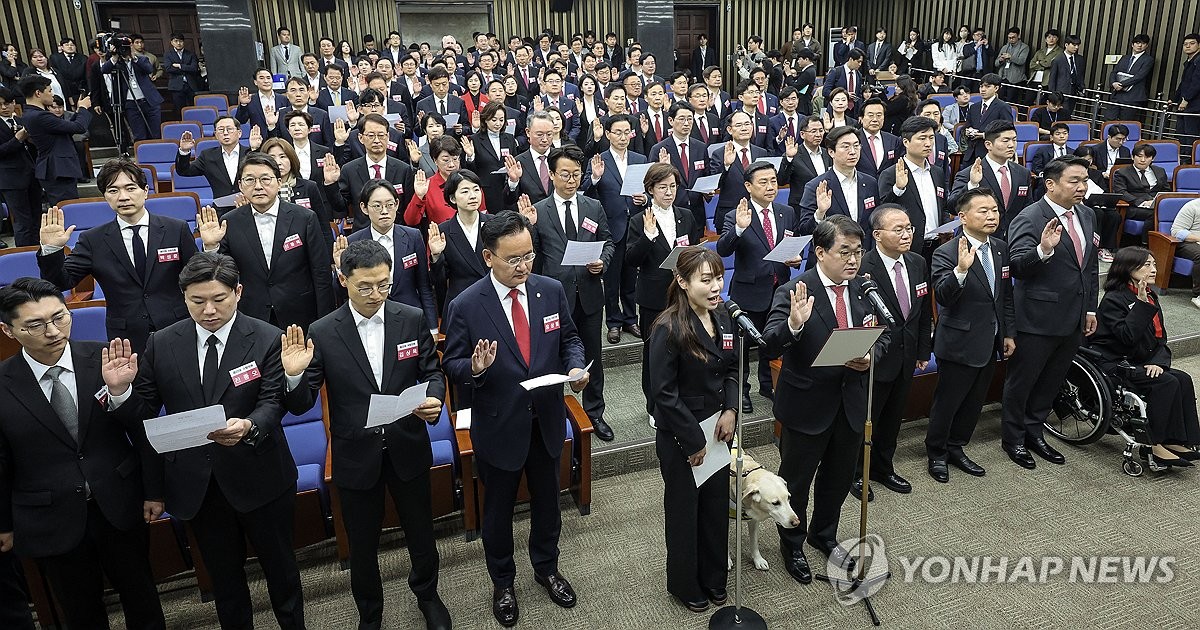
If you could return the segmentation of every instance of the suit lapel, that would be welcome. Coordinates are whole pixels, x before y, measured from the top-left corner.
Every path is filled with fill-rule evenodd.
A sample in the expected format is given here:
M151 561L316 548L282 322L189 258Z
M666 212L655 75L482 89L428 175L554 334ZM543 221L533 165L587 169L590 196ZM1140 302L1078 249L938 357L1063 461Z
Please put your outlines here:
M149 219L148 234L146 245L146 276L143 282L148 284L149 279L158 260L157 252L164 239L165 231L165 227L159 219L154 215L150 215Z
M137 274L126 250L121 232L120 224L115 220L107 224L104 235L104 240L112 252L113 258L130 277L137 282L139 286L143 284L143 280L137 277ZM149 256L149 249L147 253Z
M336 316L337 322L335 329L353 359L362 371L368 382L375 386L375 378L366 356L366 352L356 327L354 319L350 312L350 305L345 305L338 310ZM385 356L384 364L388 363ZM385 333L385 349L386 345L386 331ZM375 391L379 391L377 385Z
M31 416L64 443L73 448L78 446L67 431L61 420L54 411L24 358L18 354L8 363L7 386L17 401L26 408ZM77 384L79 378L77 373Z
M484 309L492 321L494 327L499 334L498 336L513 355L520 365L526 365L516 341L515 335L503 310L503 305L495 291L492 283L489 279L489 282L481 283L480 290ZM530 291L530 286L527 282L525 290ZM531 358L532 356L532 341L531 343ZM532 298L526 301L532 302Z
M284 240L293 233L291 229L294 217L294 213L280 201L278 210L272 244L272 261L278 264L279 257L282 253Z
M827 290L824 286L820 277L815 270L803 280L808 288L808 294L814 297L814 310L822 319L829 330L833 330L837 328L837 322L832 303L830 301Z
M384 330L384 340L382 352L382 361L383 367L381 392L395 391L392 383L400 363L389 355L390 349L397 348L402 343L415 340L404 339L403 331L404 323L399 317L398 309L392 309L390 301L385 301L382 307L386 312ZM413 383L403 384L402 389Z
M200 371L197 334L195 325L178 328L177 334L176 347L168 350L174 355L173 358L182 383L196 384L186 388L191 398L191 408L198 408L210 405L209 401L204 399Z
M245 364L246 360L254 346L253 331L250 327L246 325L242 317L237 317L232 327L219 365L214 398L207 404L217 404L232 382L231 378L227 376L229 372Z
M92 357L88 356L75 345L71 345L71 349L75 371L77 408L78 409L79 437L78 443L81 445L85 443L92 413L96 406L94 394L103 384L100 376L99 363Z

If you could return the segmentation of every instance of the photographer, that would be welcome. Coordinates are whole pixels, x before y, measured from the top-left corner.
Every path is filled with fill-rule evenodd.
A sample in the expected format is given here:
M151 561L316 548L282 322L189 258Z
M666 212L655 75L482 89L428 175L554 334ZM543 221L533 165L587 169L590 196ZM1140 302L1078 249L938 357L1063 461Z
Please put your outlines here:
M749 79L752 71L761 64L765 57L762 47L763 40L759 35L754 35L748 38L745 48L741 46L737 47L735 60L740 79Z
M162 97L152 83L153 65L146 56L133 54L130 36L118 33L108 37L104 62L100 66L100 73L113 76L114 105L123 99L122 109L134 141L158 138L160 130Z

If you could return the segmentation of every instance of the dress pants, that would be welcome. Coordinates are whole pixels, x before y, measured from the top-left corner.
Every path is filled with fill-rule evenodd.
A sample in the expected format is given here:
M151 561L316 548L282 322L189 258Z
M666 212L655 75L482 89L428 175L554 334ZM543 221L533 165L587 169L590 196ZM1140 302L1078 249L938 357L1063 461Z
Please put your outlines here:
M301 581L293 550L294 524L294 509L296 489L294 484L279 497L250 512L239 512L229 504L214 477L207 489L205 499L196 515L189 523L198 542L202 558L212 576L218 620L223 629L253 629L253 610L244 567L247 557L247 538L253 546L266 579L269 596L276 619L282 630L305 629Z
M759 392L772 392L772 383L770 367L770 360L763 350L759 347L758 372ZM748 346L743 356L743 366L746 379L743 384L743 393L748 394L751 390L750 384L753 379L750 367L749 348ZM768 314L766 311L757 312L743 311L760 332L764 330ZM746 336L748 344L755 343ZM735 336L739 331L734 331Z
M625 264L626 240L614 243L614 251L612 259L603 274L603 281L605 298L606 328L619 328L633 324L637 321L635 307L635 296L638 271L635 266Z
M590 314L585 313L577 298L572 314L572 318L576 326L584 348L585 362L591 362L589 381L582 394L582 405L589 418L603 418L605 411L605 402L603 396L604 380L602 354L603 350L602 339L603 310L599 309Z
M185 86L183 89L170 92L172 102L177 112L181 112L182 108L193 105L194 92L190 86Z
M35 627L30 609L30 597L27 589L20 561L14 552L0 552L0 627L9 630L34 630Z
M1115 208L1099 206L1094 208L1099 224L1099 231L1101 239L1100 243L1103 248L1114 251L1121 245L1117 241L1117 234L1121 221L1120 212ZM1135 218L1131 216L1128 218Z
M60 202L79 198L77 182L76 178L59 177L52 179L46 179L40 180L41 188L44 190L47 203L52 206ZM40 218L36 229L40 231ZM40 211L40 204L38 208Z
M641 382L643 394L645 398L647 414L653 416L653 406L650 394L650 382L648 348L648 342L654 322L663 311L639 306L639 325L643 333L643 338L647 343L642 344Z
M1152 378L1139 366L1136 374L1125 377L1138 392L1146 392L1147 411L1149 423L1148 431L1151 444L1163 443L1181 445L1200 445L1200 423L1197 419L1196 395L1191 375L1173 368L1166 368L1160 376Z
M874 396L873 427L870 474L875 479L895 473L893 464L902 417L913 380L913 370L902 367L900 375L892 381L874 381ZM857 460L855 478L861 478L863 470L862 453L861 448Z
M1015 339L1016 349L1009 361L1003 395L1002 428L1002 443L1007 446L1023 445L1027 437L1040 438L1043 434L1043 426L1083 338L1082 332L1078 330L1071 334L1063 336L1049 336L1018 332Z
M477 470L484 487L482 522L482 535L487 569L495 587L504 588L513 586L516 571L514 559L513 526L513 513L523 472L530 496L530 531L528 545L532 565L536 574L544 576L558 572L559 540L561 528L561 516L559 508L559 470L561 451L551 454L547 452L535 417L531 429L529 450L523 470L513 471L502 470L476 457Z
M1187 112L1178 112L1179 115L1175 118L1176 122L1176 129L1179 141L1185 147L1191 147L1200 135L1200 113L1194 112L1189 115ZM1197 163L1197 156L1192 156L1192 164Z
M705 589L712 591L726 588L727 575L729 516L729 475L720 470L697 489L688 459L673 434L660 430L656 432L656 451L664 484L664 499L667 591L683 601L702 601L706 599Z
M792 529L778 528L782 552L788 554L801 548L807 535L812 538L833 543L837 542L837 531L841 508L853 482L854 469L863 438L863 433L852 428L845 417L844 409L840 408L829 427L817 434L809 434L784 426L780 443L781 459L779 474L787 483L791 495L790 504L798 515L807 514L810 491L812 487L813 511L810 521Z
M4 182L8 184L16 184L26 186L19 189L0 189L0 201L6 204L10 220L13 224L14 236L14 246L18 247L39 245L42 190L38 181L32 178L26 182Z
M94 500L87 504L87 522L84 537L78 546L64 554L36 559L49 584L56 602L62 608L66 627L73 629L109 628L109 621L103 598L105 577L118 593L124 614L125 627L131 629L165 628L165 622L149 561L148 529L143 523L127 531L119 530L109 522Z
M1189 259L1193 261L1191 276L1192 286L1191 293L1193 297L1200 296L1200 243L1190 242L1184 242L1177 245L1176 256Z
M124 116L129 126L134 141L153 139L160 137L161 109L150 105L145 99L136 101L128 100L124 101L123 110Z
M925 443L928 460L945 462L949 454L963 455L963 449L969 442L974 431L995 370L996 361L990 361L984 366L976 368L938 358L938 380L933 399Z
M408 481L398 477L385 451L380 478L372 488L363 489L338 488L350 552L351 587L360 618L359 629L381 628L384 599L378 559L379 542L385 506L385 491L392 496L403 529L411 563L409 586L418 599L426 601L436 596L439 560L432 522L430 478L428 470Z

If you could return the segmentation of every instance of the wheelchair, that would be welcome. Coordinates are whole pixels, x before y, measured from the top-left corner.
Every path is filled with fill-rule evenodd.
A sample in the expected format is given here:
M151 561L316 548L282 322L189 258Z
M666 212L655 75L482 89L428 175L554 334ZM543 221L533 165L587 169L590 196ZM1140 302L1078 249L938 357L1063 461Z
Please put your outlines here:
M1122 467L1124 474L1139 478L1147 468L1153 472L1162 472L1170 466L1160 466L1151 453L1152 445L1149 440L1147 406L1142 396L1135 392L1124 376L1139 369L1123 360L1109 373L1104 372L1097 366L1104 360L1100 353L1085 346L1079 348L1044 426L1054 436L1070 444L1081 445L1094 443L1107 434L1118 435L1125 440Z

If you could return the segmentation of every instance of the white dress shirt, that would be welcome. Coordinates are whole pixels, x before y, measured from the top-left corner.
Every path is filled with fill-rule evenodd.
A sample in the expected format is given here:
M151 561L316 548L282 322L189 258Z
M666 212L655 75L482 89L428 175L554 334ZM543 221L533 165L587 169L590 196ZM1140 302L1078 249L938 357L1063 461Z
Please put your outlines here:
M674 247L677 237L674 212L672 208L662 208L652 202L651 206L653 215L656 221L656 227L654 231L645 233L648 239L654 240L661 231L669 247Z
M455 218L463 232L468 242L473 250L477 248L480 221L477 213L476 217L476 221L470 225L463 223L460 217L456 214Z
M826 168L824 160L825 150L818 146L816 151L809 150L808 145L806 144L802 146L807 153L809 159L813 166L816 177L824 174L827 169Z
M916 185L918 193L925 216L926 224L926 229L931 229L941 224L937 209L936 187L934 183L927 163L921 167L908 160L906 156L903 160L909 175L910 185ZM894 186L893 192L898 196L904 191ZM914 235L923 239L925 235Z
M967 239L972 249L976 250L976 261L979 261L981 265L985 264L982 260L981 252L977 251L985 241L981 241L968 234L964 229L963 234ZM960 285L963 285L968 274L964 272L960 274L957 270L957 264L953 272ZM992 257L991 247L989 243L988 256ZM994 258L990 258L989 263L994 263ZM992 289L994 294L995 287Z
M857 222L861 219L859 212L857 185L857 170L851 168L849 177L841 172L835 169L835 174L847 203L847 207L852 214L852 218Z
M58 366L65 369L60 373L58 381L66 387L78 410L78 397L76 379L69 341L58 361L53 365L46 365L39 362L30 355L26 350L22 350L22 354L29 366L35 379L48 402L51 398L53 385L51 380L46 378L46 372L53 367Z
M275 93L273 92L266 93L258 92L258 98L260 102L260 106L265 115L269 108L274 108L275 104Z
M292 145L297 155L300 167L299 170L301 177L305 179L311 179L312 166L311 155L311 143L305 143L303 147L296 145Z
M240 145L235 145L232 152L227 152L221 146L221 156L230 181L233 185L235 190L239 188L237 180L237 173L240 159Z
M277 197L271 207L264 212L260 212L256 209L252 209L252 213L260 242L268 268L271 266L275 231L280 203Z
M216 344L218 365L220 365L231 331L232 326L237 316L236 311L234 316L224 325L216 331L211 332L201 327L199 324L195 324L195 328L197 336L197 353L199 372L202 379L204 374L204 364L208 348L207 341L211 335L216 335L218 341Z
M880 249L876 248L882 262L894 294L900 296L900 290L895 281L895 274L894 269L896 262L900 263L905 284L904 291L910 295L910 304L913 302L911 295L913 289L910 285L910 278L907 267L902 255L899 259L894 259L888 256ZM899 322L900 313L894 313Z
M623 182L625 176L628 164L628 151L619 153L614 149L610 149L610 153L617 168L618 172Z
M493 273L488 275L499 297L502 308L510 326L514 333L512 315L512 301L509 295L511 288L505 286L498 281ZM524 282L515 287L511 287L518 290L518 300L528 319L529 313L527 288Z
M389 230L387 233L379 233L372 224L371 231L371 239L382 245L390 257L394 260L395 256L394 251L394 244L392 236L392 231Z
M580 211L576 196L566 199L560 196L557 191L552 196L560 223L565 231L567 226L565 202L569 201L572 205L571 210L572 220L577 233L580 228Z
M373 373L377 387L382 388L383 370L383 351L385 326L384 321L385 309L382 305L372 317L365 317L352 307L350 309L360 339L366 354L367 359Z
M387 163L387 156L385 152L384 158L380 161L377 162L372 160L369 156L366 156L367 174L368 178L375 179L375 170L374 166L379 165L380 179L386 179Z
M133 241L134 233L133 226L141 226L140 232L144 247L148 241L149 223L149 213L144 211L140 219L133 223L128 223L122 216L116 216L117 224L120 229L122 240L127 254L131 263L134 261L133 246ZM147 261L150 261L150 253L147 249Z

